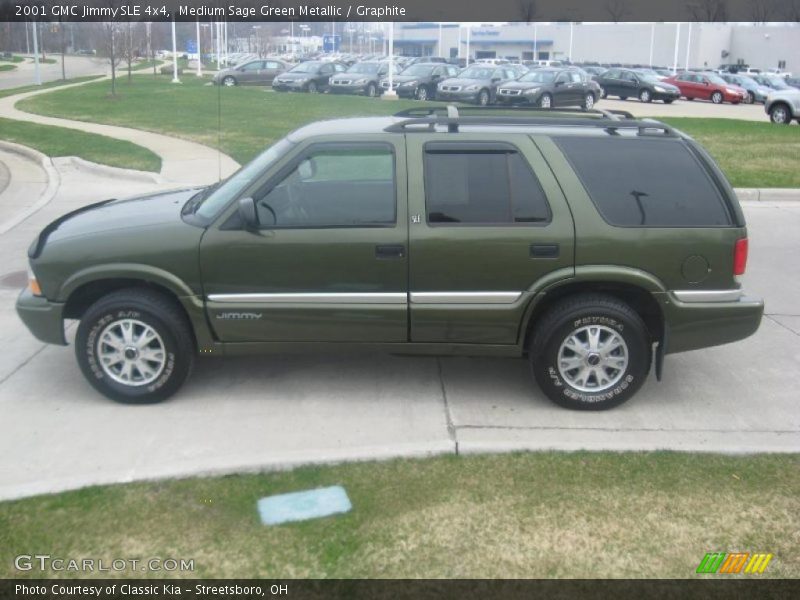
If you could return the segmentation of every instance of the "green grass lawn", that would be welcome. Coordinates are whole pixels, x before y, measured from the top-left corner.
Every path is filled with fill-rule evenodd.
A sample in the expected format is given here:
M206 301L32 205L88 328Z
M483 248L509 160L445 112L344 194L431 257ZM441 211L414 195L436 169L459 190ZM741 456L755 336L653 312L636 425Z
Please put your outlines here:
M422 577L525 578L552 577L651 577L692 578L704 554L713 551L769 552L775 555L763 577L800 577L800 455L731 456L679 453L527 453L506 455L449 457L302 468L290 472L117 485L0 503L0 531L4 531L0 552L0 577L49 575L41 572L16 573L11 558L20 553L42 553L60 557L140 558L161 557L194 559L196 570L183 576L298 578ZM256 511L256 499L268 495L334 485L343 484L355 508L348 514L274 527L261 526Z
M129 84L125 78L120 78L117 99L108 99L109 82L105 81L28 99L17 105L22 109L41 114L134 127L185 138L219 148L241 163L246 162L267 146L294 128L314 120L347 116L383 115L421 104L411 101L387 102L363 97L272 93L258 87L223 88L207 85L207 79L184 74L180 85L171 83L163 78L136 78ZM778 127L771 124L720 119L666 119L704 144L718 161L735 187L800 187L800 136L796 127Z
M0 64L0 72L6 72L16 70L17 66L15 64L11 64L5 63L7 64Z
M155 172L159 172L161 168L161 158L147 149L127 141L72 129L24 122L0 118L0 139L21 144L35 149L51 157L70 156L77 156L96 163L117 167Z
M0 56L0 62L13 63L20 63L26 61L25 57L24 57L17 55L13 55L9 58L6 58L2 56Z

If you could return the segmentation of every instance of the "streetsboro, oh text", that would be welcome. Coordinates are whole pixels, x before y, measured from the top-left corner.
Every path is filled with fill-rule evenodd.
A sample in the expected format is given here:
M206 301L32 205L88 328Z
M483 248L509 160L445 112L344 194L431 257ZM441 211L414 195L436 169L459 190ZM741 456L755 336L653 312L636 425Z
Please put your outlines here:
M263 5L259 8L230 5L226 7L214 6L195 6L179 5L179 16L204 17L227 17L246 18L259 16L264 17L345 17L350 16L350 10L346 11L340 6L333 5L323 6L313 6L301 5L294 7L288 7ZM359 5L355 7L355 16L379 18L390 16L405 16L406 8L388 5L379 7L374 7Z

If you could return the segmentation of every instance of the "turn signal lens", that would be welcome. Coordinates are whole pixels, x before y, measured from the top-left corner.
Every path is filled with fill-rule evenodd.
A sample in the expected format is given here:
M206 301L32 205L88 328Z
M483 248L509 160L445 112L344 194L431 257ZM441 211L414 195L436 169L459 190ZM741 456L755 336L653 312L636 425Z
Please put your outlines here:
M734 276L739 276L745 273L748 254L748 238L744 238L736 241L734 249L733 272Z
M29 267L28 272L28 287L31 292L35 296L43 296L39 283L31 269Z

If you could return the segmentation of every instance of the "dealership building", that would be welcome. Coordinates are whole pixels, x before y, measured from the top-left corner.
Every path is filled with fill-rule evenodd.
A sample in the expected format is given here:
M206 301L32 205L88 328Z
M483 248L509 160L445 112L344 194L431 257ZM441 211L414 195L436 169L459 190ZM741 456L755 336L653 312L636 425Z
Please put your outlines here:
M800 25L793 23L750 24L740 23L517 23L484 25L474 24L404 23L395 26L395 53L404 55L485 58L559 60L570 59L574 62L590 62L671 66L676 63L679 68L715 68L724 63L747 64L761 69L780 68L800 74Z

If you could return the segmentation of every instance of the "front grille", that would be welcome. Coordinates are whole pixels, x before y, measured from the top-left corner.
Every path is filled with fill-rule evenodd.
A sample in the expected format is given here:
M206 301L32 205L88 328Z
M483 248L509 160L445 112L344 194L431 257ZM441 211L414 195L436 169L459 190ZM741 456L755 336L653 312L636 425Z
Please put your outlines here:
M463 86L442 86L442 91L453 92L457 92L461 90Z
M382 85L382 88L387 90L390 89L389 83L387 82L382 82L381 87ZM393 89L393 90L397 88L399 84L395 83L394 84L391 89Z
M502 95L513 96L517 96L521 94L521 90L513 89L500 89L499 92Z
M351 84L351 80L334 80L333 79L332 84L337 85L349 85Z

